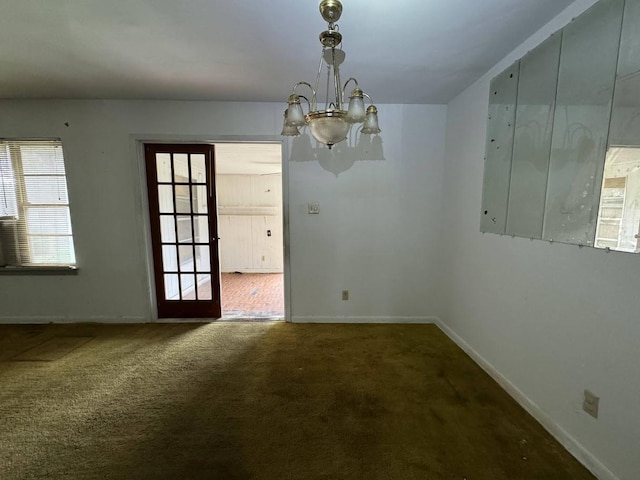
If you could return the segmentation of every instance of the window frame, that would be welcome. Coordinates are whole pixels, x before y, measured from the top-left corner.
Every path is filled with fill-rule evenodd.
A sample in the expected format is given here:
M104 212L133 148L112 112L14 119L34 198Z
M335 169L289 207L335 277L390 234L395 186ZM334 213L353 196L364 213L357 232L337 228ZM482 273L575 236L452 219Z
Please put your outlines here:
M75 241L71 216L71 208L68 187L66 165L63 145L60 138L0 138L0 142L6 149L11 170L10 174L15 187L15 203L17 218L18 247L23 253L25 248L30 249L32 237L46 236L53 237L69 237L73 262L63 263L21 263L17 265L6 265L0 266L0 275L9 275L32 274L38 275L77 274L78 269L75 251ZM48 142L52 148L60 147L63 172L59 172L25 175L24 168L22 147L46 145ZM30 234L28 226L28 212L30 208L62 208L66 209L69 220L69 234L52 233L48 234ZM25 178L30 176L43 178L48 176L61 178L64 183L66 201L59 203L33 203L29 201Z

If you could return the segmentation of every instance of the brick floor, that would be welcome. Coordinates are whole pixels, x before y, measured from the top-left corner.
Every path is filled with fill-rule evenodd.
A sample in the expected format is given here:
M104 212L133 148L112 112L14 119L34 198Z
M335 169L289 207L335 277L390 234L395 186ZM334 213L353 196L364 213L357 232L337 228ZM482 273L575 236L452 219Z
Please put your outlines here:
M275 319L284 317L284 287L283 274L221 273L221 294L223 318L264 318Z
M221 273L221 303L223 319L284 319L284 283L283 274L237 273ZM211 299L211 284L208 282L198 287L198 295L202 298ZM196 298L195 290L184 295L184 300L191 300Z

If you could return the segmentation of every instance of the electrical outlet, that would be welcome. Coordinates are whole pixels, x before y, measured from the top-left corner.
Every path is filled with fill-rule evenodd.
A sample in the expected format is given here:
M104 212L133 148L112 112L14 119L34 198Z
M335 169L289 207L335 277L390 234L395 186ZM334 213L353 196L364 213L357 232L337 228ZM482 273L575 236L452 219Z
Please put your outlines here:
M319 214L320 206L321 205L317 202L311 202L309 203L308 204L308 214Z
M343 290L342 293L342 299L343 301L347 301L349 298L349 291L347 290Z
M583 410L594 418L598 418L598 414L599 402L600 398L588 390L585 390L584 393Z

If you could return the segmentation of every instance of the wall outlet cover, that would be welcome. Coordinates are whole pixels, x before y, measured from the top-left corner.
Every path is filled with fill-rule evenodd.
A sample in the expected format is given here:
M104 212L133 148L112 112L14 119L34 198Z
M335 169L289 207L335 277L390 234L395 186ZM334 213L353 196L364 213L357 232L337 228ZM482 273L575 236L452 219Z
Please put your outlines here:
M600 398L588 390L585 390L584 393L583 410L594 418L598 418L599 400Z

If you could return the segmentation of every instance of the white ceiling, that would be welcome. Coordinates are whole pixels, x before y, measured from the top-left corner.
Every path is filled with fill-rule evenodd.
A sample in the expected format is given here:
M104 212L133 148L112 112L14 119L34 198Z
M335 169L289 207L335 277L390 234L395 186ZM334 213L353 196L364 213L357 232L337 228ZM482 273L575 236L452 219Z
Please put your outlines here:
M285 101L295 80L314 80L320 53L318 34L327 27L318 11L317 0L4 0L0 22L0 98L73 98L250 101ZM347 57L342 67L343 79L354 75L376 103L447 103L573 0L343 0L344 12L339 24Z

